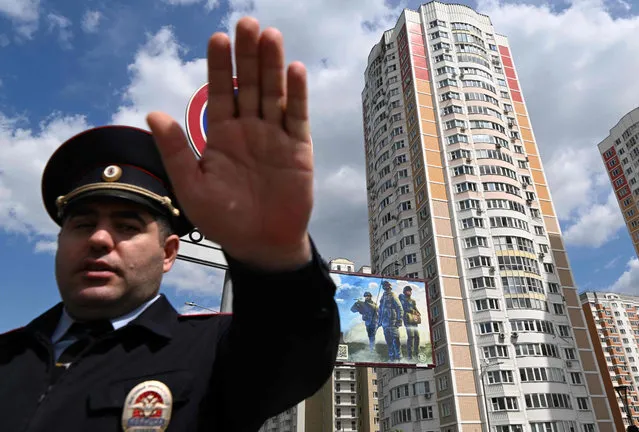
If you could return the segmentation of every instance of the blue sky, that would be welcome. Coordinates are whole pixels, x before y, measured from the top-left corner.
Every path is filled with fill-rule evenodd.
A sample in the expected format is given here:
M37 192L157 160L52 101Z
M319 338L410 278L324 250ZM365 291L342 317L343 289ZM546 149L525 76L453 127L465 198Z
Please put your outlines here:
M62 140L87 127L114 122L143 126L143 115L151 109L162 109L182 120L188 98L205 79L203 59L208 36L248 10L266 25L275 25L284 32L289 60L300 59L307 64L311 86L313 131L316 144L317 196L311 231L325 258L347 256L360 265L368 264L368 244L360 101L362 74L368 52L381 36L379 29L394 26L398 3L370 0L365 11L355 3L338 0L253 0L222 1L215 9L207 9L205 0L86 1L0 0L0 260L3 272L0 281L0 332L24 324L59 300L53 273L54 226L47 219L39 202L38 175L47 157ZM567 240L569 256L579 289L616 289L634 293L639 279L634 252L615 205L607 200L610 192L595 146L623 114L636 106L639 87L632 76L639 53L637 2L609 1L555 2L548 9L539 2L496 3L487 1L465 3L489 14L500 32L509 36L545 167ZM179 309L188 300L216 309L219 303L222 273L181 263L162 289ZM82 24L89 11L100 17L93 27ZM610 35L606 41L597 41L591 36L599 31ZM604 64L622 61L625 68L608 68ZM579 33L565 22L579 20ZM538 65L543 63L552 73L540 74ZM618 94L618 82L628 83L623 94ZM585 113L570 104L592 107ZM374 32L364 23L376 23ZM413 8L420 3L411 1L407 5ZM587 51L601 56L588 58Z

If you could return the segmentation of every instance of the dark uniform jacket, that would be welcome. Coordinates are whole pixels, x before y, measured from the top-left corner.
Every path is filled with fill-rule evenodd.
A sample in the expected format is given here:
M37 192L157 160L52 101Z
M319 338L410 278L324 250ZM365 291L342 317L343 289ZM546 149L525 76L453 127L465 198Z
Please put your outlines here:
M167 431L256 431L268 419L315 393L329 378L334 366L339 335L339 320L334 299L335 287L324 264L314 250L313 263L299 270L283 274L261 274L227 257L233 283L233 314L179 316L163 295L130 324L100 339L50 387L54 359L50 337L56 327L62 311L62 304L57 305L24 327L0 336L0 431L5 432L107 432L122 431L121 419L127 393L136 385L146 380L158 380L168 385L173 397L172 415ZM297 308L301 297L311 310Z

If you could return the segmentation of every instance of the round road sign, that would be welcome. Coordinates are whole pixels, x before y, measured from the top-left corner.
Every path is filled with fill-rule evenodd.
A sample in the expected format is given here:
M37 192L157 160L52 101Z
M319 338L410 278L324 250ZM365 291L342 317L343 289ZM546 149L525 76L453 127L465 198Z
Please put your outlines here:
M207 115L208 93L208 82L199 88L192 96L186 108L186 117L185 121L186 127L186 132L191 145L198 158L201 157L206 146L207 138ZM233 83L236 97L238 92L237 81L236 77L233 77Z

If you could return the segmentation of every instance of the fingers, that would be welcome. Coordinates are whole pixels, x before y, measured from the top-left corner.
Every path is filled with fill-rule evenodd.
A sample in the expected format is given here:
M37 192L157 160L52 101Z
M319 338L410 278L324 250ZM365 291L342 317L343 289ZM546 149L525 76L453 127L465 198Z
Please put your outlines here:
M294 62L289 66L287 76L287 93L285 119L284 118L285 127L291 137L300 141L310 143L310 128L308 106L307 77L305 66L299 62Z
M228 120L234 117L236 111L232 77L233 71L230 40L226 34L220 33L216 33L209 39L207 56L208 68L208 92L207 119L208 123L217 122Z
M209 123L228 120L238 114L243 117L261 117L266 121L279 127L283 125L292 137L301 141L310 142L310 132L306 69L302 63L297 62L290 65L285 75L285 61L282 35L277 29L271 28L267 29L260 35L259 21L250 17L244 17L238 21L236 29L236 55L238 90L237 105L235 100L232 81L233 70L230 41L226 34L216 33L210 38L208 50L209 98L207 110Z
M243 117L258 117L260 113L260 65L259 50L260 30L258 21L253 18L246 17L239 20L237 25L235 51L237 69L238 91L238 107L239 115Z
M179 200L182 200L181 195L192 189L194 184L198 184L194 180L194 176L198 170L198 162L193 152L188 144L186 136L181 127L172 117L167 114L159 112L152 112L147 117L147 122L153 135L164 164Z
M278 127L282 126L283 110L285 106L286 96L285 86L283 38L280 32L272 27L263 32L259 46L260 64L261 110L262 116L265 121L272 123Z

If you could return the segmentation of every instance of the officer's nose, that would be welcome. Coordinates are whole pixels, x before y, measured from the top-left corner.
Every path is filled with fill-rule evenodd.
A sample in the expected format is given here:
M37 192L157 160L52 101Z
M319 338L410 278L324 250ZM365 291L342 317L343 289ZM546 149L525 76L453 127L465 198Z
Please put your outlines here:
M110 229L107 224L102 223L98 223L95 227L89 238L89 244L92 249L102 251L109 251L113 249L114 245L114 239Z

